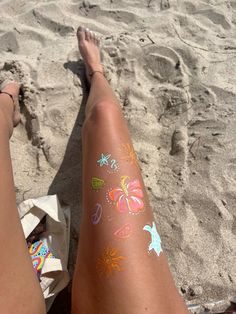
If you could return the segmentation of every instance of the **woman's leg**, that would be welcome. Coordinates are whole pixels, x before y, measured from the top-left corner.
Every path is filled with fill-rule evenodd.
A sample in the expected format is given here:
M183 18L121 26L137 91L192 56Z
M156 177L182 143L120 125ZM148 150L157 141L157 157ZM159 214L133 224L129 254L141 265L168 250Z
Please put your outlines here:
M21 314L38 314L45 313L44 301L38 280L33 270L32 263L27 248L16 205L15 193L9 145L9 139L12 134L13 128L19 121L19 110L14 111L13 101L7 94L0 94L0 185L0 250L1 254L0 265L0 312L6 314L18 313ZM2 90L18 97L19 87L16 83L6 85L6 87Z
M84 211L81 226L77 263L73 282L72 313L96 314L100 313L137 314L146 312L156 314L184 314L188 312L174 284L168 265L167 260L162 250L159 236L156 230L152 210L149 204L142 178L134 153L128 129L117 100L107 81L101 73L95 72L91 79L91 85L83 131L83 205ZM80 50L85 62L88 72L101 69L99 53L96 37L80 28L78 34Z

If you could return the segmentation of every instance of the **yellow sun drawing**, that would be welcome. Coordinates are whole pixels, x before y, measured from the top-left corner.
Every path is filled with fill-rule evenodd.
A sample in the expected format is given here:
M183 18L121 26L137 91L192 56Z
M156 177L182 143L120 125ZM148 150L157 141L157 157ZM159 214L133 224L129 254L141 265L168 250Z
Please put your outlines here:
M127 143L123 144L122 145L122 151L125 155L125 156L121 158L127 160L132 164L138 165L138 163L136 153L133 148L131 144Z
M125 257L118 254L118 250L114 248L108 248L110 247L106 248L104 252L100 258L98 258L96 266L99 275L104 275L108 276L112 274L114 270L115 271L121 271L122 269L120 265L120 262L125 259Z

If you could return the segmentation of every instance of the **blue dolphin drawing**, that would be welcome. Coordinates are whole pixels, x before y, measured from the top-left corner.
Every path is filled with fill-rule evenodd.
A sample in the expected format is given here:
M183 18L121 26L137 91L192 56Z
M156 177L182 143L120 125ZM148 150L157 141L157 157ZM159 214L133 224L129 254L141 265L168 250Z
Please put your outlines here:
M161 239L157 231L155 223L153 221L152 226L152 227L149 225L145 225L143 229L143 230L148 231L151 235L151 242L149 246L149 253L152 250L154 250L158 256L159 256L162 251L163 251L161 247Z

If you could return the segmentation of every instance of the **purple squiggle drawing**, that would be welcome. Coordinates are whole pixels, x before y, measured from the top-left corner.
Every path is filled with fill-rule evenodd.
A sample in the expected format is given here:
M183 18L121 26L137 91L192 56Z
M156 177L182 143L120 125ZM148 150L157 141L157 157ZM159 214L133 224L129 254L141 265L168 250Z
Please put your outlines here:
M91 220L94 225L98 224L102 216L102 205L98 203L95 206L95 211L91 216Z

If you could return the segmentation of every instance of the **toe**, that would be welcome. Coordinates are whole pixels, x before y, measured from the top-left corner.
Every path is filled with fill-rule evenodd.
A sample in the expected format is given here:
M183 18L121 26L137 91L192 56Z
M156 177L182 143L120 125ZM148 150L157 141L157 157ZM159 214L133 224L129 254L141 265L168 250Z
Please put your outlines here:
M92 40L91 39L91 33L89 29L87 27L85 30L85 39L88 41Z
M95 33L91 31L91 39L94 44L95 42Z
M93 33L93 40L94 42L98 47L99 39L98 35L94 32Z
M97 45L98 39L97 35L94 33L94 35L93 40L96 45Z
M77 36L79 41L81 41L85 40L85 29L84 28L80 26L79 28L78 26L77 32Z

